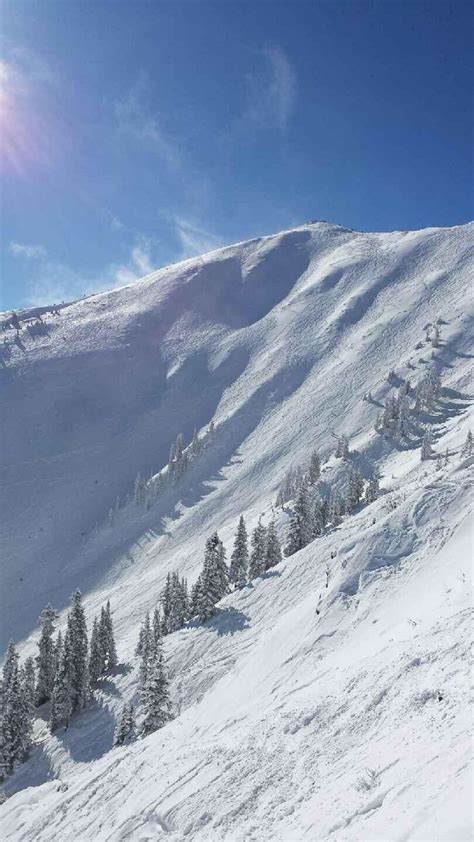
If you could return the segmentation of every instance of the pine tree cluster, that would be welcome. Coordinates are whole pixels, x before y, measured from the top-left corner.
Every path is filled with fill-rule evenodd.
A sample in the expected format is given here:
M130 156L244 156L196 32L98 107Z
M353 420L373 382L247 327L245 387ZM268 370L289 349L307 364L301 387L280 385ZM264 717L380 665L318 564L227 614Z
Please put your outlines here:
M294 488L294 504L289 526L284 555L290 556L297 552L323 533L326 526L337 526L345 514L352 514L362 502L368 504L374 501L379 493L379 477L376 470L366 483L359 470L351 465L347 473L345 485L342 492L336 486L329 486L329 491L323 492L319 485L320 463L318 459L318 468L311 477L310 471L295 471L292 476L299 476ZM341 435L338 439L338 445L335 456L347 461L350 456L347 437Z
M20 665L19 657L14 644L10 641L5 659L0 687L0 781L12 773L17 765L25 760L31 747L33 726L33 715L35 696L35 671L34 662L31 657L26 660L24 664Z
M206 432L200 437L195 429L192 440L188 446L184 446L183 434L179 433L170 448L168 463L159 473L152 475L146 480L139 471L135 479L133 494L133 501L136 506L144 506L149 511L154 501L166 487L178 481L214 439L216 430L215 426L212 421ZM130 495L129 494L123 504L118 497L115 506L109 510L108 519L109 526L113 527L122 509L127 507L130 502Z
M169 694L169 683L163 657L163 637L162 632L163 624L159 609L155 609L152 623L148 612L141 628L137 645L136 653L140 658L139 678L140 700L143 716L140 731L144 736L164 726L171 718L171 708ZM124 708L116 737L116 744L121 744L133 736L135 729L133 710Z
M39 620L41 628L36 659L29 657L21 668L14 644L10 642L7 653L0 690L0 770L3 777L11 773L17 763L25 759L31 746L34 712L34 708L49 702L49 724L52 732L62 725L67 729L72 712L83 710L89 697L91 687L99 678L117 665L117 656L114 638L110 602L101 609L100 621L95 617L90 648L81 592L77 589L73 595L64 635L59 630L55 640L55 625L59 614L48 604L41 614Z

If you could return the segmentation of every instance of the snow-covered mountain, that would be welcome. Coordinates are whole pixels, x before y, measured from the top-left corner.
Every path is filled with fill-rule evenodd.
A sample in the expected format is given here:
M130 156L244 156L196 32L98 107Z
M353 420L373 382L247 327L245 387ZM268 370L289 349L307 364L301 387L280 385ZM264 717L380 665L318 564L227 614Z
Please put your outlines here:
M64 732L51 736L40 718L32 757L4 784L8 799L0 809L4 837L16 840L259 840L468 840L471 835L469 741L469 611L471 595L470 462L459 455L472 419L472 295L474 226L379 234L357 233L328 223L318 223L233 246L155 272L138 283L65 305L18 313L20 330L6 330L2 354L2 638L19 640L22 655L35 654L38 614L48 601L65 611L72 589L81 587L89 620L110 597L122 669L102 684L91 706ZM161 730L124 748L112 748L113 729L123 703L137 691L135 644L144 613L156 605L168 571L178 570L192 582L200 571L206 537L217 529L229 553L240 513L251 527L270 518L279 483L288 467L305 463L314 447L323 458L322 482L343 470L334 456L335 434L348 436L352 461L367 478L375 465L382 475L380 497L220 604L218 614L204 625L192 624L164 639L176 718ZM419 439L402 444L374 432L375 419L395 386L408 378L415 384L434 363L442 374L442 394L431 420L435 451L449 459L420 461ZM217 428L212 442L178 482L166 488L149 508L127 504L109 525L109 510L132 494L137 472L146 477L166 466L171 443L181 431L186 442L213 422ZM438 323L441 334L435 348L426 338L426 326ZM288 517L279 509L277 525L283 536Z

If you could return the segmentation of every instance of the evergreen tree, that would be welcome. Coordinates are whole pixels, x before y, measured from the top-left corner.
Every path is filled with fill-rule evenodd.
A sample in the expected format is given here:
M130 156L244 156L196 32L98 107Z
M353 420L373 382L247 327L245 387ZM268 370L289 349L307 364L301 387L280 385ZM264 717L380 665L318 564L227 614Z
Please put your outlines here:
M72 603L67 622L68 648L70 656L69 660L71 699L72 711L83 708L87 700L88 690L88 647L87 630L81 592L77 589L72 597Z
M141 698L143 702L145 697L146 687L156 650L154 634L150 622L150 615L147 611L142 631L141 640L141 658L139 670L139 679Z
M282 556L281 548L276 529L275 521L273 518L268 525L266 537L266 548L264 569L267 570L275 566L281 562Z
M175 443L173 442L170 447L170 450L168 464L168 477L171 481L174 476L175 460Z
M266 549L267 530L260 520L253 531L251 539L251 548L249 568L249 577L251 580L259 576L265 571Z
M349 514L353 513L359 504L363 492L364 484L363 478L359 470L355 468L351 468L347 480L345 500L345 506L346 510Z
M470 429L467 434L466 439L463 445L461 452L461 458L467 458L471 456L474 450L473 435Z
M325 524L325 517L324 510L323 501L318 495L314 502L312 521L313 523L313 537L316 537L322 534Z
M55 645L53 637L55 629L55 623L58 617L57 612L48 604L41 613L39 620L41 627L41 632L38 644L38 648L39 652L36 658L38 672L36 692L36 703L38 706L49 700L51 696L54 681L55 661Z
M5 660L2 673L2 692L6 692L11 682L14 673L19 667L19 656L17 652L16 647L12 640L10 639L7 649Z
M201 443L199 439L197 430L198 429L194 428L192 441L191 444L191 453L193 457L197 457L201 450Z
M135 730L135 721L133 704L124 704L119 724L115 733L114 746L120 746L129 741L133 738Z
M103 671L112 671L117 665L118 661L114 636L111 612L110 600L108 600L105 607L101 608L101 617L99 627L99 634L104 660L104 666Z
M338 436L338 443L335 454L337 458L347 459L349 455L349 445L347 437L344 435Z
M422 441L420 459L421 457L421 461L425 461L431 459L432 455L433 456L431 430L427 429L424 434Z
M192 587L190 597L190 617L192 618L199 614L199 606L200 606L203 594L202 591L202 574L199 574L198 578Z
M320 459L317 451L313 449L310 459L308 470L308 477L310 485L315 485L318 481L320 477L320 471L321 467L320 463Z
M53 733L60 725L64 725L65 729L68 729L69 721L73 707L72 703L73 693L71 678L73 672L72 665L72 658L69 629L67 630L59 654L58 652L59 659L58 668L56 672L51 698L50 715L50 728Z
M168 572L164 588L160 596L163 618L163 633L168 634L170 630L169 625L169 619L172 613L173 601L173 589L171 573Z
M169 693L169 684L163 662L163 657L161 648L156 657L148 677L145 689L144 698L144 702L145 714L142 726L142 732L145 736L157 730L162 727L171 719Z
M244 587L247 581L249 559L248 544L248 537L244 518L241 514L235 537L234 544L229 571L229 581L233 584L235 588L240 588Z
M59 663L63 645L62 634L59 629L56 640L54 644L53 661L53 688L54 686L54 680L57 671L59 667Z
M328 522L335 526L337 526L341 521L344 511L344 506L342 498L337 489L333 487L331 489L328 506Z
M310 493L307 485L304 482L301 486L296 502L293 515L290 521L290 525L285 550L285 554L289 556L300 550L312 541L314 536L314 509Z
M26 701L30 708L32 717L35 701L35 691L36 681L34 660L32 656L29 656L25 661L21 671L21 681Z
M105 655L102 638L101 637L97 617L95 617L93 623L90 646L89 667L89 678L91 683L95 684L105 671Z
M197 600L197 613L202 623L213 615L216 603L228 592L228 572L225 560L225 550L216 532L206 542L205 556Z
M371 503L378 497L379 493L379 475L377 469L375 469L372 477L367 484L365 491L365 500L367 504Z
M11 774L18 763L25 759L29 749L31 741L32 718L30 707L27 703L23 688L18 660L16 657L11 663L11 669L8 675L8 683L2 685L2 696L1 742L2 770L4 774Z
M152 649L153 653L157 652L162 640L163 629L163 625L159 609L155 608L153 615L152 628Z
M144 502L145 496L145 483L142 478L140 472L136 476L134 488L134 501L137 506Z
M26 659L20 671L21 701L23 724L22 738L23 742L22 751L24 756L28 755L31 745L34 719L35 697L35 687L36 681L34 660L31 656Z

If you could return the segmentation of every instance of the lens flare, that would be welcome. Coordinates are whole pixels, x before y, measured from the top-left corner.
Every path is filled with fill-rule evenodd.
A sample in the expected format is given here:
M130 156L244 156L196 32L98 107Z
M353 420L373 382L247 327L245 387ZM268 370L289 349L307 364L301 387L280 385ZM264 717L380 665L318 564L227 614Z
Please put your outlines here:
M49 166L53 150L51 129L47 116L47 107L38 91L28 85L26 81L12 65L0 60L0 168L4 171L10 171L25 177L31 169L38 166Z

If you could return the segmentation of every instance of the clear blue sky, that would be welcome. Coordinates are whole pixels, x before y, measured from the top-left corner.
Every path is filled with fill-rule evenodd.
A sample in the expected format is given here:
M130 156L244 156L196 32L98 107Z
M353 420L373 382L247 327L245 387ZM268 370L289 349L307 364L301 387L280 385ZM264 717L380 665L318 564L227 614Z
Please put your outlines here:
M0 117L4 143L2 154L2 308L66 299L133 279L157 267L220 245L272 232L317 218L364 230L385 230L454 225L472 219L473 71L472 53L473 5L462 0L352 0L274 1L138 0L12 0L0 3L2 43Z

